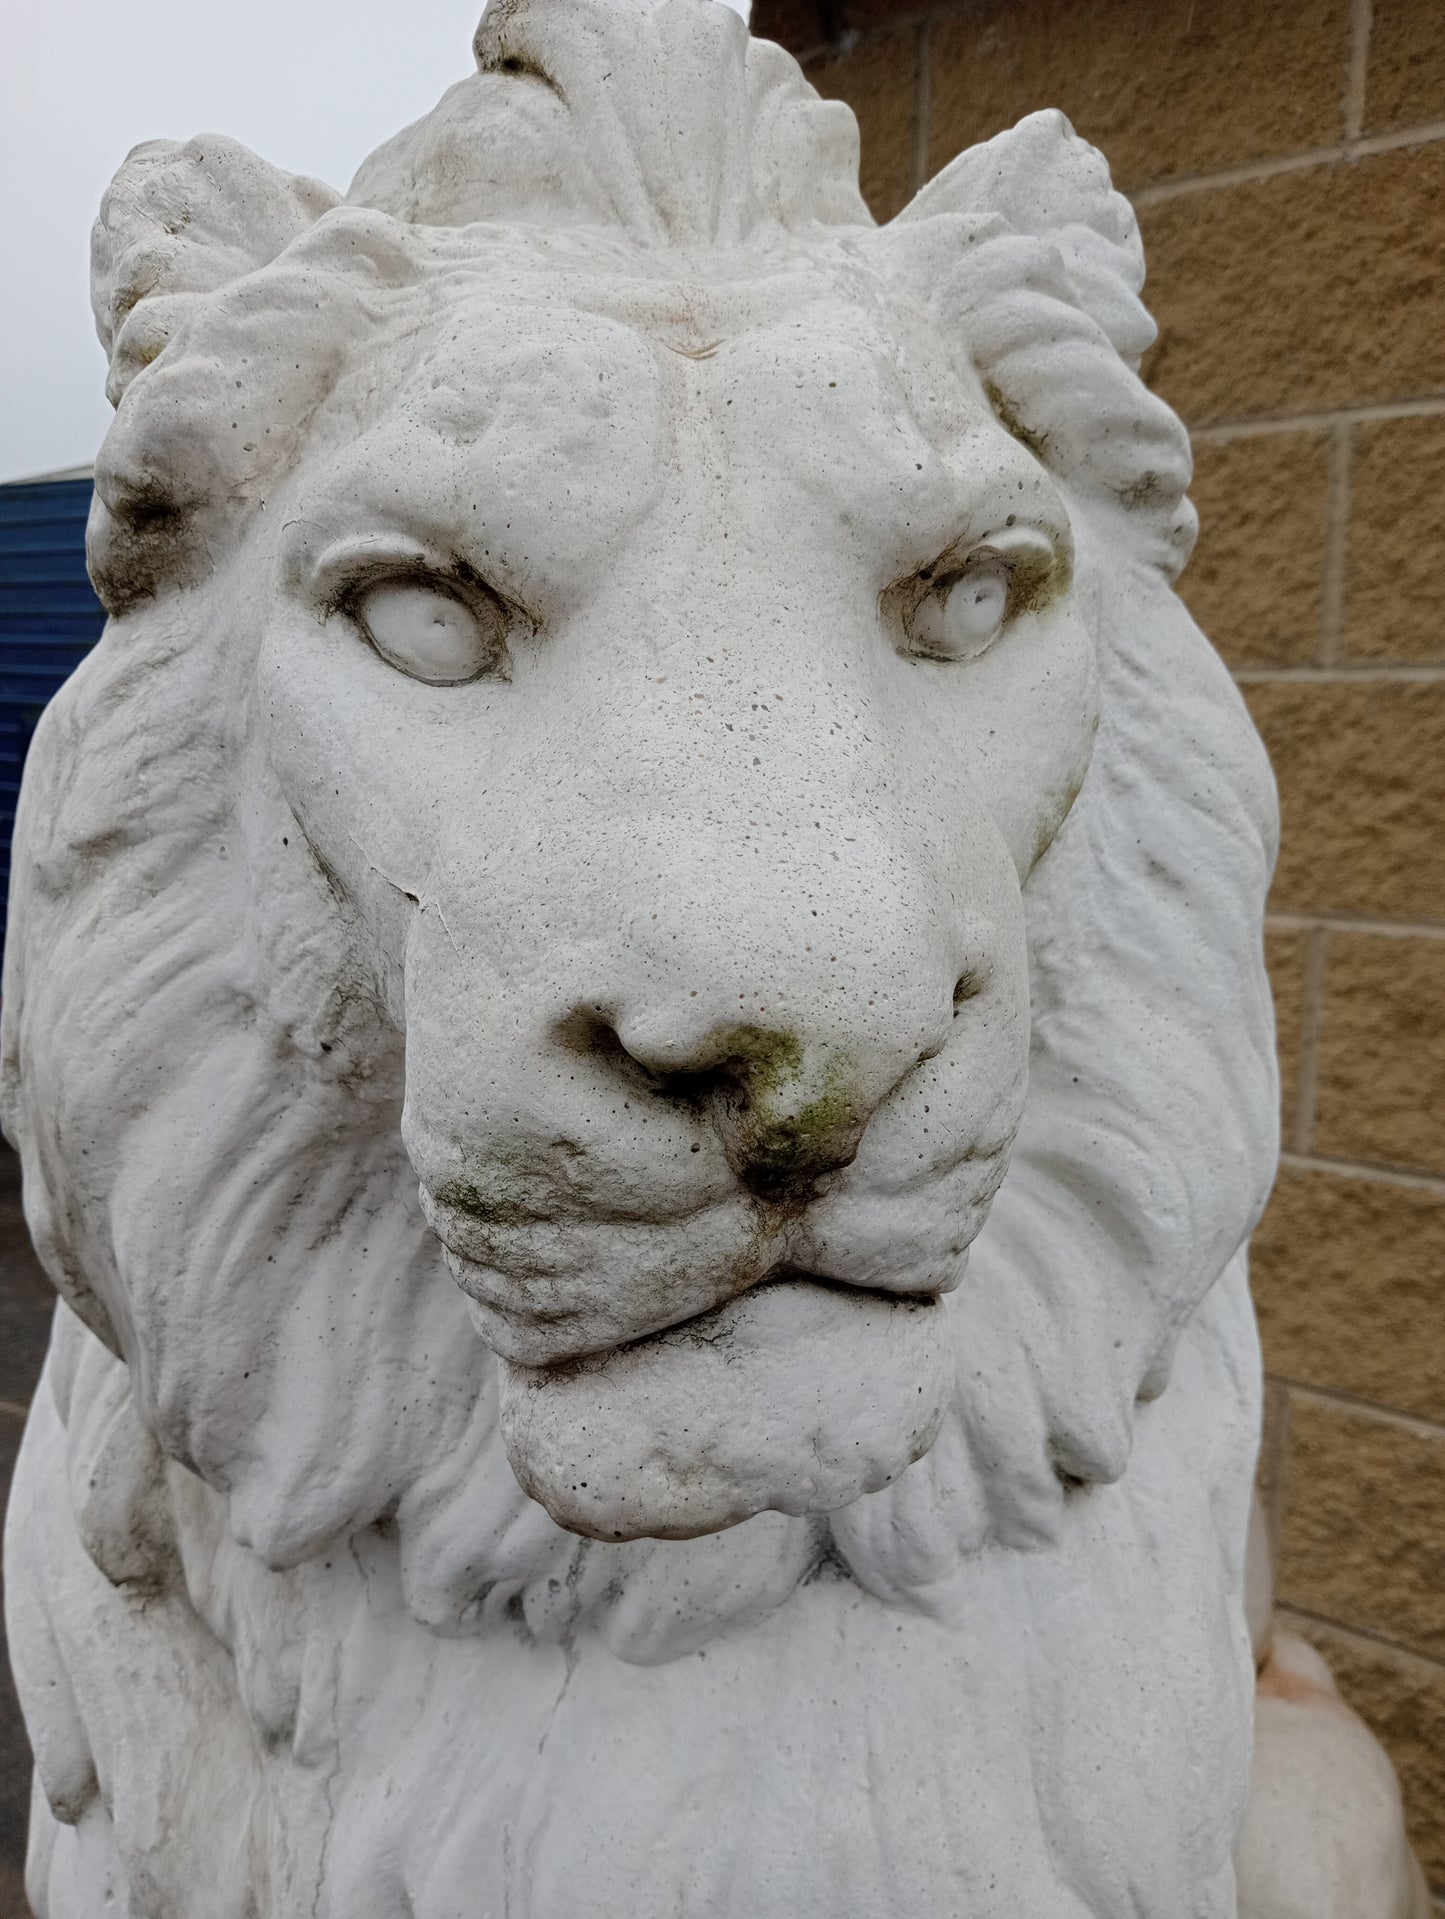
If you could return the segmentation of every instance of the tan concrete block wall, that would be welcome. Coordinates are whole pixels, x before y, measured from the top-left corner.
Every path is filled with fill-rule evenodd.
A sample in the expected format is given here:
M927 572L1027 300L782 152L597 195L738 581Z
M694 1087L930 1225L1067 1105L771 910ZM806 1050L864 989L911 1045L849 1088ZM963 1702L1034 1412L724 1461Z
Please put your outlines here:
M1285 1152L1277 1192L1253 1244L1254 1283L1269 1374L1260 1479L1278 1552L1281 1608L1324 1652L1400 1769L1414 1840L1445 1912L1445 71L1445 0L754 0L754 29L789 44L824 91L859 110L869 204L885 219L956 152L1039 107L1058 106L1104 151L1141 216L1160 337L1144 370L1194 431L1202 538L1181 590L1239 681L1273 756L1281 790L1283 839L1266 943L1277 1000Z
M1209 534L1188 570L1183 589L1192 611L1230 666L1237 668L1309 664L1316 652L1325 591L1331 485L1331 444L1328 434L1315 430L1204 442L1197 448L1193 500Z

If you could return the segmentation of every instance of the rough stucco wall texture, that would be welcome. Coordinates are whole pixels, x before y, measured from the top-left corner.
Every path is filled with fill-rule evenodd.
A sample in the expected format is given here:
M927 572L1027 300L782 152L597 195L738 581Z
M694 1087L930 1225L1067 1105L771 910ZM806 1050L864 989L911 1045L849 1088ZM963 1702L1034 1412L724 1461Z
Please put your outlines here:
M1040 106L1059 105L1105 151L1139 211L1150 262L1149 299L1162 331L1145 370L1194 431L1203 536L1182 590L1236 674L1275 760L1285 829L1268 942L1278 1005L1286 1151L1276 1196L1254 1243L1254 1281L1271 1381L1262 1477L1278 1551L1280 1604L1291 1625L1316 1641L1397 1762L1416 1844L1445 1910L1445 1036L1445 616L1445 8L1439 0L981 0L921 9L874 0L755 0L753 28L800 53L816 86L852 104L863 128L863 189L884 218L956 152Z

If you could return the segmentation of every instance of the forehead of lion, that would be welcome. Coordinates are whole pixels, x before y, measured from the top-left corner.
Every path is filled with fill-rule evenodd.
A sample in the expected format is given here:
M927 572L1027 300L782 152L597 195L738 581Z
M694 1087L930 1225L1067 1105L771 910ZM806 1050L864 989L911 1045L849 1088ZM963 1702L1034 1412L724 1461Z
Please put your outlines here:
M930 557L958 533L968 506L967 459L941 458L986 435L989 472L1017 466L1031 490L1054 492L1041 467L1000 428L971 363L861 259L836 248L812 258L795 248L667 256L667 270L628 248L563 245L560 269L551 246L520 242L462 270L453 254L445 271L415 280L372 308L369 327L310 424L290 496L300 514L293 541L310 552L335 529L401 521L423 505L457 526L486 533L498 562L520 561L519 545L554 582L601 549L657 499L665 470L674 489L734 510L763 469L791 476L793 539L805 524L864 527L883 564Z
M637 249L612 237L472 228L465 235L399 228L386 237L410 268L393 261L390 287L368 289L348 331L345 401L361 411L368 396L378 411L430 391L437 429L458 440L474 435L506 382L520 380L543 406L552 389L585 406L579 382L654 378L657 365L640 347L697 364L752 343L747 371L754 385L770 361L813 362L840 354L894 389L920 359L930 362L932 378L947 364L976 398L982 394L963 340L956 353L859 246L827 240L808 248L791 239L772 246L695 249ZM333 297L343 302L356 290L355 225L364 220L363 241L375 241L374 216L342 211L321 224L338 229L326 238ZM320 233L297 246L319 264ZM854 385L853 405L866 406L869 394Z

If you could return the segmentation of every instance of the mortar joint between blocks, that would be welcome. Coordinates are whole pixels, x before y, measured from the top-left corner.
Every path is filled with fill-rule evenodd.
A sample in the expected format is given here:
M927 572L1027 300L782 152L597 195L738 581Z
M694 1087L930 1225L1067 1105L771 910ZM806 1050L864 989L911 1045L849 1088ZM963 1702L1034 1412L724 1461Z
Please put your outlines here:
M1368 69L1372 22L1373 0L1352 0L1350 18L1350 40L1343 108L1343 131L1346 144L1360 140L1363 134L1366 106Z
M918 22L915 45L914 115L912 163L912 191L916 194L927 183L931 125L931 18L926 15Z

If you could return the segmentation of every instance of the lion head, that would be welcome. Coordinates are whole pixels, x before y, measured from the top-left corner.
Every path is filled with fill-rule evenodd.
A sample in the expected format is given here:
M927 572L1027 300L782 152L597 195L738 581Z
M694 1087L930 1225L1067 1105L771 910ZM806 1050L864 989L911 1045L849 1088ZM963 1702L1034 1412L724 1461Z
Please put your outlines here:
M393 1524L412 1611L456 1632L519 1600L533 1627L651 1581L711 1620L779 1600L826 1553L878 1595L927 1602L981 1543L1052 1538L1074 1486L1124 1473L1137 1403L1164 1389L1175 1337L1251 1229L1274 1166L1273 1048L1259 933L1275 820L1264 756L1226 674L1170 590L1192 538L1186 435L1134 371L1149 337L1136 226L1099 156L1047 113L962 156L883 230L858 199L852 116L815 98L787 57L706 0L502 0L477 32L477 73L365 164L345 201L216 137L136 149L106 200L95 237L95 298L118 410L97 469L90 565L112 617L101 644L44 717L26 778L4 999L5 1108L42 1257L76 1312L129 1367L138 1411L163 1448L227 1497L234 1534L281 1567L364 1525Z

